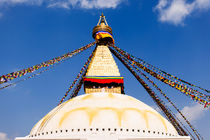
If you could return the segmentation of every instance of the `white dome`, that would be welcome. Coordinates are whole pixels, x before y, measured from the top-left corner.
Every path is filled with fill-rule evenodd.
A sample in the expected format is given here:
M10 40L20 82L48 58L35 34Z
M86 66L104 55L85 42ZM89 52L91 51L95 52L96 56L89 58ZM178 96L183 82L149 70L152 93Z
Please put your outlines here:
M129 133L129 135L137 135L144 136L148 135L158 137L169 136L178 136L177 132L171 123L170 123L164 118L156 111L147 105L140 101L134 98L127 95L117 94L113 93L94 93L92 94L87 94L79 96L67 101L60 105L55 108L39 121L34 127L31 131L29 137L38 137L46 135L58 136L66 135L70 133L79 135L90 134L94 133L95 134L103 132L103 135L112 133L116 134L125 135Z

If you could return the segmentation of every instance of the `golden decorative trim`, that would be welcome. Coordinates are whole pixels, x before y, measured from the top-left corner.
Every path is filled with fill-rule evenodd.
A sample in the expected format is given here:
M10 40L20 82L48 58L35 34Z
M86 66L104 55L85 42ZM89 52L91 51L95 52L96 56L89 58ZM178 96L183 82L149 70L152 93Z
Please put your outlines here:
M162 116L156 113L149 110L140 110L136 108L121 108L105 107L80 107L82 108L77 108L72 110L65 113L64 113L59 122L59 127L61 127L64 121L74 112L78 111L82 111L86 112L89 118L89 126L91 126L93 120L97 115L100 111L105 110L110 110L114 112L115 112L118 117L118 123L119 127L121 127L122 119L123 116L126 111L135 111L139 113L144 119L146 123L147 129L149 129L148 114L149 113L155 116L161 121L165 128L166 132L169 130L167 130L167 126L165 122L165 121Z

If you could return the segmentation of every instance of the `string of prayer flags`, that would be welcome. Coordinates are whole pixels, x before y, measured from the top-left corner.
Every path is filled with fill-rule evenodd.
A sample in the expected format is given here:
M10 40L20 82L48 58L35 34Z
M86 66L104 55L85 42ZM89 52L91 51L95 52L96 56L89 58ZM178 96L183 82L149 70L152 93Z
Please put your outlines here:
M68 58L64 60L59 62L56 64L46 68L46 69L43 70L39 72L29 76L25 78L12 83L10 83L4 86L0 87L0 90L4 89L11 86L16 85L16 84L27 80L35 77L38 76L43 73L51 69L65 61L69 59Z
M116 49L119 51L121 51L121 53L124 53L129 56L127 57L130 58L130 57L136 61L136 62L141 64L150 69L151 69L162 76L167 78L176 83L181 84L183 83L188 85L194 87L198 88L208 93L210 93L210 90L205 89L201 87L190 83L177 77L166 72L162 70L161 69L154 66L141 59L136 57L132 55L117 47ZM115 47L117 46L112 45L114 44L110 44L110 46Z
M25 78L15 82L11 83L8 84L2 87L0 87L0 90L4 89L11 86L16 85L16 84L27 80L39 75L45 72L46 71L47 71L53 68L55 65L52 66L47 68L39 72Z
M164 77L148 68L140 63L137 62L128 55L128 53L124 53L121 49L113 45L111 46L119 53L123 56L130 60L132 63L133 66L134 64L152 76L168 85L178 90L188 96L191 97L192 100L197 101L201 104L205 105L204 106L204 107L208 107L210 104L210 96L204 94L185 85L176 83Z
M148 63L141 59L131 55L131 57L135 60L140 60L137 62L139 62L144 65L147 66L147 67L152 69L157 72L163 76L165 76L169 78L170 78L170 79L175 81L176 79L176 82L180 83L181 82L189 85L193 87L196 87L208 93L210 93L210 90L205 89L201 87L188 82L175 76L164 71L159 68L152 65Z
M91 43L85 46L75 50L71 52L69 52L63 55L49 60L36 65L32 66L28 68L24 69L14 72L4 75L0 76L0 84L2 84L12 80L16 78L21 77L29 73L33 73L33 72L42 68L51 66L55 64L55 63L59 63L61 61L76 55L81 52L89 48L95 44L97 42L92 42L94 43Z
M176 120L174 116L172 115L170 110L165 106L167 105L164 105L164 103L152 90L143 80L144 79L141 79L139 75L126 63L120 55L121 54L119 54L111 48L110 47L111 52L117 57L134 76L145 89L152 98L153 100L163 112L169 120L174 126L180 135L188 135L185 131L179 124Z
M77 82L80 83L80 82L77 81L81 81L85 75L88 67L91 61L93 56L96 49L95 49L91 54L87 60L78 74L75 79L72 83L70 87L68 89L65 94L60 101L58 105L60 105L68 95L71 90ZM69 99L70 99L76 96L76 91L78 94L78 92L80 88L79 89L80 84L76 85L77 88L73 91L73 94L71 94Z
M153 85L154 88L155 86L156 90L158 90L164 97L177 111L182 117L191 129L192 131L196 136L196 137L200 138L198 137L202 137L199 133L192 125L189 121L181 112L170 99L155 83L147 76L134 65L132 65L133 63L124 57L123 60L125 61L130 65L138 72L149 82ZM184 126L180 120L179 123L180 123ZM177 119L179 120L178 117Z

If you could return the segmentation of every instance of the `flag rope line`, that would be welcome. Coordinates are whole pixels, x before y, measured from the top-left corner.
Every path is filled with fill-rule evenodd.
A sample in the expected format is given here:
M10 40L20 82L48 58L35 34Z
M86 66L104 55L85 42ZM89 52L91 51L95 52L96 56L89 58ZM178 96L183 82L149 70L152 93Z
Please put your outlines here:
M195 140L194 136L191 134L191 133L185 126L176 116L169 108L168 109L173 116L175 119L176 117L176 119L182 126L182 128L183 126L188 133L189 133L193 140ZM127 61L124 57L123 60L126 60ZM132 64L128 61L130 65ZM159 106L158 107L162 110Z
M180 84L182 83L179 83L182 82L189 85L193 87L196 87L208 93L210 93L210 90L208 90L199 86L196 85L188 82L182 79L178 78L178 77L168 73L164 71L159 68L152 65L140 58L138 58L132 55L121 49L119 50L122 51L124 53L129 54L127 55L131 57L135 60L139 60L137 61L139 62L143 65L147 67L152 69L157 72L161 75L166 77L166 76L172 80L174 79L175 80L179 80L181 82L177 82L179 81L176 82Z
M19 83L27 80L40 75L41 74L55 67L60 64L69 59L69 58L66 59L61 61L51 66L50 66L43 70L39 72L29 76L23 79L17 81L9 84L5 86L1 87L0 86L0 90L4 89L11 86L15 85Z
M181 82L182 82L191 86L196 87L208 93L210 93L210 90L208 90L199 86L196 85L188 82L175 76L164 71L159 68L152 65L143 60L132 55L130 56L136 60L139 60L140 63L143 63L143 65L149 65L147 66L153 69L153 70L164 76L166 76L167 74L168 78L172 79L172 78L180 81Z
M134 63L140 68L152 76L166 84L178 90L183 93L185 93L185 95L190 96L192 100L197 101L201 104L205 106L203 107L209 107L210 103L210 98L209 98L210 96L204 94L199 92L193 92L196 91L190 88L185 87L187 86L184 86L180 85L174 83L176 82L171 82L171 81L165 78L151 70L142 65L143 64L138 63L133 59L121 51L121 49L113 45L110 47L112 47L119 53L124 56L128 59Z
M111 52L122 62L125 66L134 76L144 88L150 96L151 96L153 100L163 112L170 121L174 126L179 134L183 136L187 136L188 135L185 131L179 124L175 119L171 113L166 109L166 105L161 104L163 103L163 102L152 90L143 80L144 79L141 79L139 75L132 69L131 68L128 64L124 62L122 58L111 48L110 47Z
M39 72L25 78L17 81L9 84L5 86L1 87L0 86L0 90L4 89L11 86L15 85L19 83L27 80L37 76L45 72L46 71L47 71L55 67L56 66L58 65L54 65L52 66L47 68ZM56 63L59 64L61 63Z
M164 97L177 111L179 113L189 126L193 132L196 136L198 139L199 137L202 138L202 137L199 133L192 125L187 119L175 105L169 98L156 84L147 76L141 71L130 61L125 57L122 59L124 60L135 69L136 69L136 71L140 73L145 79L153 85L153 87L155 87L157 91L159 91ZM176 118L179 122L180 123L181 123L183 127L185 125L183 124L182 123L178 118ZM188 130L187 130L188 132L189 134L190 132ZM175 116L174 113L173 115ZM184 128L186 129L188 128ZM171 112L172 114L172 111Z
M88 67L90 63L95 52L96 48L95 48L93 52L91 54L87 60L78 74L75 79L72 83L70 87L68 89L65 94L60 101L58 105L62 103L64 99L68 96L69 93L77 82L78 82L79 84L85 75ZM73 95L78 93L75 88L73 91L73 94L70 95L69 99L73 98L74 96L75 98L75 95ZM76 87L78 87L81 85L76 85ZM79 90L81 88L80 86ZM79 82L78 81L79 79Z
M21 77L27 74L28 73L32 73L37 70L42 68L51 66L55 64L55 63L59 63L59 62L68 58L70 58L87 49L94 45L95 45L96 42L92 42L94 43L91 43L85 46L75 50L71 52L69 52L61 56L57 57L54 58L49 60L36 65L32 66L28 68L24 69L14 72L4 75L0 76L0 84L2 84L12 80L16 78Z

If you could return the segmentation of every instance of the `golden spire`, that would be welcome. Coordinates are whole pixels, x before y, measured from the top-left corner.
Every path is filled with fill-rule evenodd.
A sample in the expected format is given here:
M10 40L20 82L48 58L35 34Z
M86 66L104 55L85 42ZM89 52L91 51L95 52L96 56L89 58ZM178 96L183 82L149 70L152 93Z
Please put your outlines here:
M95 40L96 33L100 31L104 31L110 33L112 36L112 28L109 26L103 13L102 13L99 19L97 26L96 25L93 29L92 35Z
M107 25L108 27L108 24L105 17L103 13L102 13L99 20L97 25Z
M112 29L108 25L105 17L102 13L98 22L97 26L94 27L93 32L93 37L97 42L96 46L97 46L92 58L92 59L88 67L86 75L84 79L84 87L85 93L89 94L90 93L102 92L113 93L124 93L123 86L124 84L123 77L121 77L118 67L108 47L109 43L114 43L114 40L112 36Z

